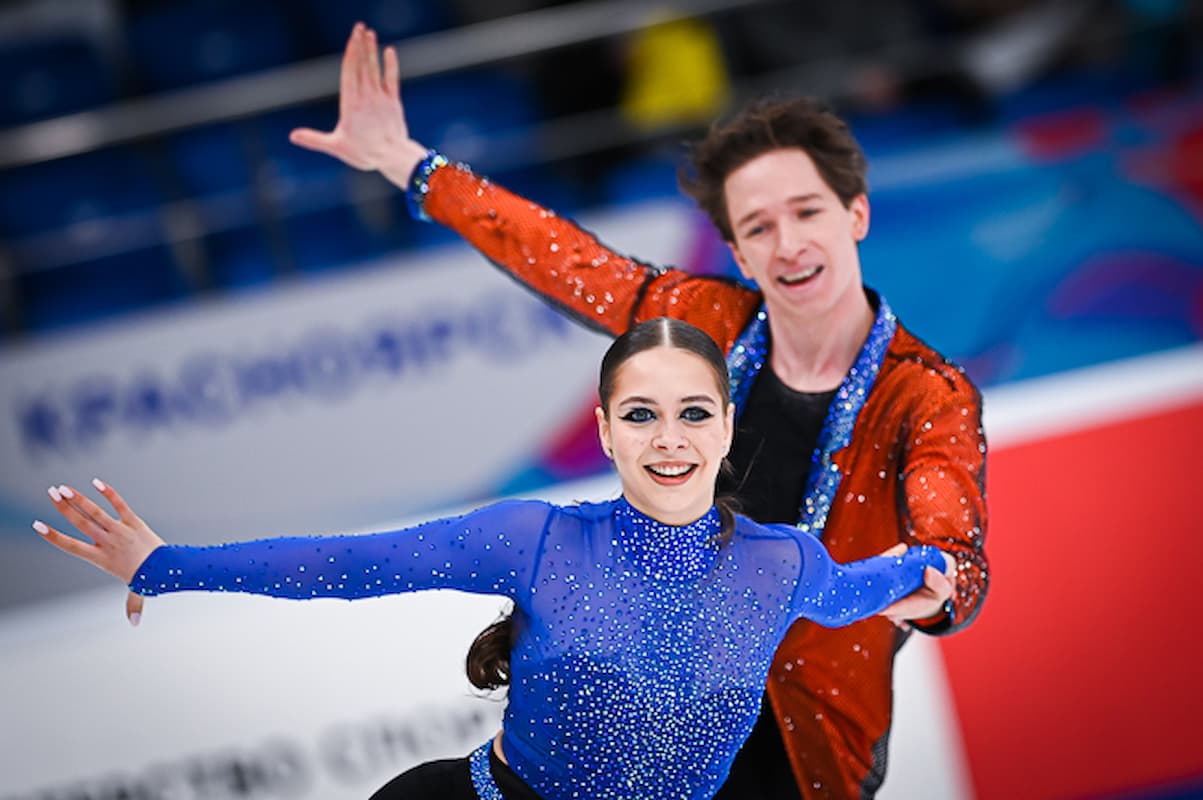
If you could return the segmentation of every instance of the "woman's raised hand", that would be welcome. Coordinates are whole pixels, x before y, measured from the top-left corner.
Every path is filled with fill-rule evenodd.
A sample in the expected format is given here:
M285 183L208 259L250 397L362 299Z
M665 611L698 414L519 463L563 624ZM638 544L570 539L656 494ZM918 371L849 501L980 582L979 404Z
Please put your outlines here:
M35 521L32 526L50 543L61 550L89 562L128 584L132 581L137 569L156 548L164 544L163 540L132 510L115 490L97 479L92 484L109 502L117 515L116 519L80 492L66 485L52 487L47 491L55 506L79 532L85 538L78 538L65 534L41 521ZM142 610L142 596L131 593L127 601L127 615L133 624L137 624Z
M299 146L331 155L359 170L378 170L394 183L404 188L413 169L426 153L426 149L410 138L401 99L398 57L394 47L385 47L383 54L383 71L375 32L361 23L356 23L345 48L340 75L339 121L332 132L323 132L307 128L297 128L290 133L290 141Z

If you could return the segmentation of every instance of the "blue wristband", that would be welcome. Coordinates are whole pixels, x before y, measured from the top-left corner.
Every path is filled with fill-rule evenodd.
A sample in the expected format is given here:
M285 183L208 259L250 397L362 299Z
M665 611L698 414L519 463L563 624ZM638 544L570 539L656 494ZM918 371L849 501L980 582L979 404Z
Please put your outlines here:
M432 148L426 155L415 167L410 177L406 193L406 201L409 212L414 219L425 222L431 222L431 217L425 212L425 200L430 189L429 180L436 170L450 163L447 157Z

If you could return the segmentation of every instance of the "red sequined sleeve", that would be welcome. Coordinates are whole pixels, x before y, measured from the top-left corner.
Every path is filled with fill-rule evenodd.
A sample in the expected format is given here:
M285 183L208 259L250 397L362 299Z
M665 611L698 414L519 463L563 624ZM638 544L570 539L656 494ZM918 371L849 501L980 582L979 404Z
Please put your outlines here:
M929 373L930 384L912 419L902 476L904 487L903 525L914 543L935 545L954 556L958 565L952 619L945 615L917 623L918 629L937 634L950 633L968 624L981 607L988 587L988 566L984 550L986 527L985 467L986 445L982 424L980 395L963 374L946 365Z
M616 253L576 224L477 175L462 166L451 164L437 169L429 179L429 190L424 202L425 211L434 220L453 229L499 267L585 325L617 336L639 321L663 315L684 319L709 332L727 350L759 305L759 294L728 280L694 276L679 270L659 268Z

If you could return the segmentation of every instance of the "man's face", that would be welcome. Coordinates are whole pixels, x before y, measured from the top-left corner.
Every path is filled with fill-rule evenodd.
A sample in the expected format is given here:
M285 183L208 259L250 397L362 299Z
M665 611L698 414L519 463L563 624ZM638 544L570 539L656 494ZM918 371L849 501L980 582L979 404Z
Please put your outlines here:
M728 176L723 187L734 240L729 245L744 276L755 282L763 292L771 314L819 316L836 307L853 292L861 294L861 272L857 244L868 233L869 205L864 194L855 197L847 208L819 174L811 158L801 149L772 150L746 163Z

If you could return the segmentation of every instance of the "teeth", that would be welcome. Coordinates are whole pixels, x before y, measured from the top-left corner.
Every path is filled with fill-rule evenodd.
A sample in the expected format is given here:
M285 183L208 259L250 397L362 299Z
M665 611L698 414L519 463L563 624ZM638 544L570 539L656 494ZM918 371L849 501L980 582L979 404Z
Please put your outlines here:
M787 276L782 276L781 280L788 284L798 283L806 280L817 274L823 265L817 265L805 271Z
M667 466L667 465L648 466L650 470L659 475L666 477L676 477L684 474L690 471L694 465Z

